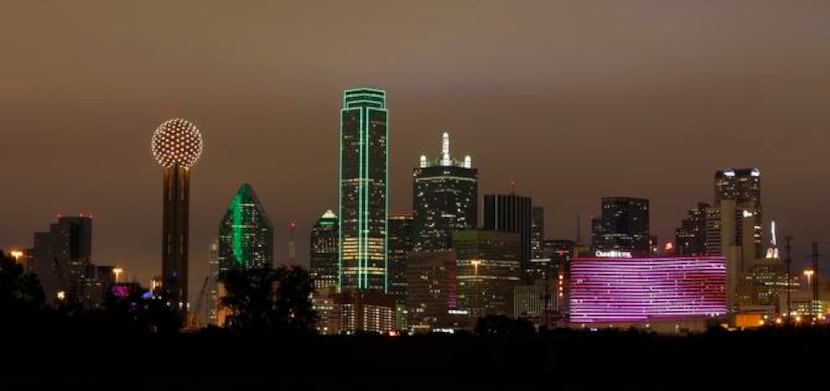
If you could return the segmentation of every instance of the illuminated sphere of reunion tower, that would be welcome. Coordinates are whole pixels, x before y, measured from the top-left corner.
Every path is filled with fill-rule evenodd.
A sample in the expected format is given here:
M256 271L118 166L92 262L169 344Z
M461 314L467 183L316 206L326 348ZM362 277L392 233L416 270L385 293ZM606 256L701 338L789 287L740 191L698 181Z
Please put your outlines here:
M202 152L203 145L201 134L198 128L192 123L182 119L171 119L161 124L156 130L153 136L151 145L153 154L158 163L166 168L176 165L187 168L192 167L198 160Z
M152 138L151 147L155 159L163 168L164 179L163 192L162 260L161 293L163 298L182 313L187 312L188 280L189 193L190 169L201 156L203 145L200 130L192 123L182 119L171 119L162 123L156 130Z

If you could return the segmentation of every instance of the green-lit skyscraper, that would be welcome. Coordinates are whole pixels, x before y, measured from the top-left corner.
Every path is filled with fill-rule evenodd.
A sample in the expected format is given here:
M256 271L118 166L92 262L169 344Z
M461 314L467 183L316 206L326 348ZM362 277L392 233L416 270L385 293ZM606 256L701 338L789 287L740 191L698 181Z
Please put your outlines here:
M218 255L220 272L231 270L273 267L273 253L274 231L271 223L250 184L244 182L232 199L224 216L219 225L219 242Z
M371 88L357 88L344 91L340 130L339 209L340 223L339 244L339 285L341 292L356 290L371 290L388 292L387 264L387 225L388 203L387 185L388 179L388 116L385 91Z

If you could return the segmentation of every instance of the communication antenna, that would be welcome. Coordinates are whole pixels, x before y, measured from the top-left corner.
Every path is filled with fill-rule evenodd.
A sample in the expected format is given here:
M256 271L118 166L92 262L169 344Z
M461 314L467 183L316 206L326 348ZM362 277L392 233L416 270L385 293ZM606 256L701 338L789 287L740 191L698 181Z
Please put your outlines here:
M295 264L295 256L296 254L295 249L295 239L294 241L295 233L296 223L293 219L290 223L289 254L289 264Z

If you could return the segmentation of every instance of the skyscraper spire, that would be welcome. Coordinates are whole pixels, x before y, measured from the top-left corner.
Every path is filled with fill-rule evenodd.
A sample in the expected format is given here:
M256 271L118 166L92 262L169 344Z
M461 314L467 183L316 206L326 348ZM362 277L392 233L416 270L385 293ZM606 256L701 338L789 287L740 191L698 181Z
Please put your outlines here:
M440 166L448 166L452 165L452 161L450 156L449 145L449 134L445 131L442 137L442 152Z
M777 247L776 228L775 221L771 221L771 237L770 246L766 252L766 258L771 259L775 259L779 258L779 251Z

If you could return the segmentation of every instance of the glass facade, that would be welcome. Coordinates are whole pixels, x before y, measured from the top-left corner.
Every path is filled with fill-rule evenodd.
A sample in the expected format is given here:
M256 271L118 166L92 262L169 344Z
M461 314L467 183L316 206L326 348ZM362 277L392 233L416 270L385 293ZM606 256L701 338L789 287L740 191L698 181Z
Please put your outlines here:
M714 180L715 196L715 206L719 206L723 200L735 200L735 218L736 224L735 241L736 245L742 245L744 236L741 221L744 211L751 212L754 221L752 238L755 250L755 258L762 258L764 255L762 243L763 227L763 212L761 200L761 183L760 170L756 168L746 168L742 169L726 169L716 171Z
M315 290L320 292L337 287L339 271L338 256L338 238L339 226L337 217L331 210L327 210L321 217L312 228L310 242L310 275L314 282Z
M457 310L456 277L456 259L455 252L450 250L436 252L422 253L412 253L407 260L407 305L409 326L415 328L452 327L454 318L450 312Z
M419 167L413 170L413 201L414 237L413 249L417 252L429 252L450 249L452 242L452 231L477 227L478 199L478 170L472 167L469 155L463 160L452 159L449 150L449 135L446 131L443 135L442 156L430 162L422 155Z
M484 196L484 222L483 229L504 232L514 232L519 234L519 246L517 255L519 260L523 279L527 279L527 272L530 266L532 235L532 198L509 193L511 194L490 194Z
M229 270L250 269L268 267L273 267L273 253L274 231L273 227L254 191L250 184L244 183L240 188L230 203L226 212L219 225L219 244L218 253L220 273Z
M707 225L706 227L707 217L707 210L712 206L706 203L698 203L697 207L688 211L687 218L681 221L681 226L675 230L675 238L676 254L680 256L699 256L707 254L706 243Z
M366 290L388 291L387 262L387 234L388 196L387 192L388 138L386 95L383 90L361 88L345 90L341 111L339 187L339 210L340 222L339 241L340 259L339 287L341 291Z
M388 262L389 284L389 294L395 295L396 301L396 316L398 329L406 329L406 317L405 313L406 303L406 297L408 293L407 278L407 256L412 252L413 224L413 218L411 214L403 213L398 213L389 215Z
M592 236L594 250L607 251L616 251L629 252L635 256L646 256L650 254L649 241L649 200L641 198L619 197L607 197L602 199L601 218L592 220Z
M521 273L519 255L520 238L519 233L482 230L467 230L453 232L453 249L456 254L456 274L458 309L465 310L473 320L486 315L513 315L514 288L520 284Z

